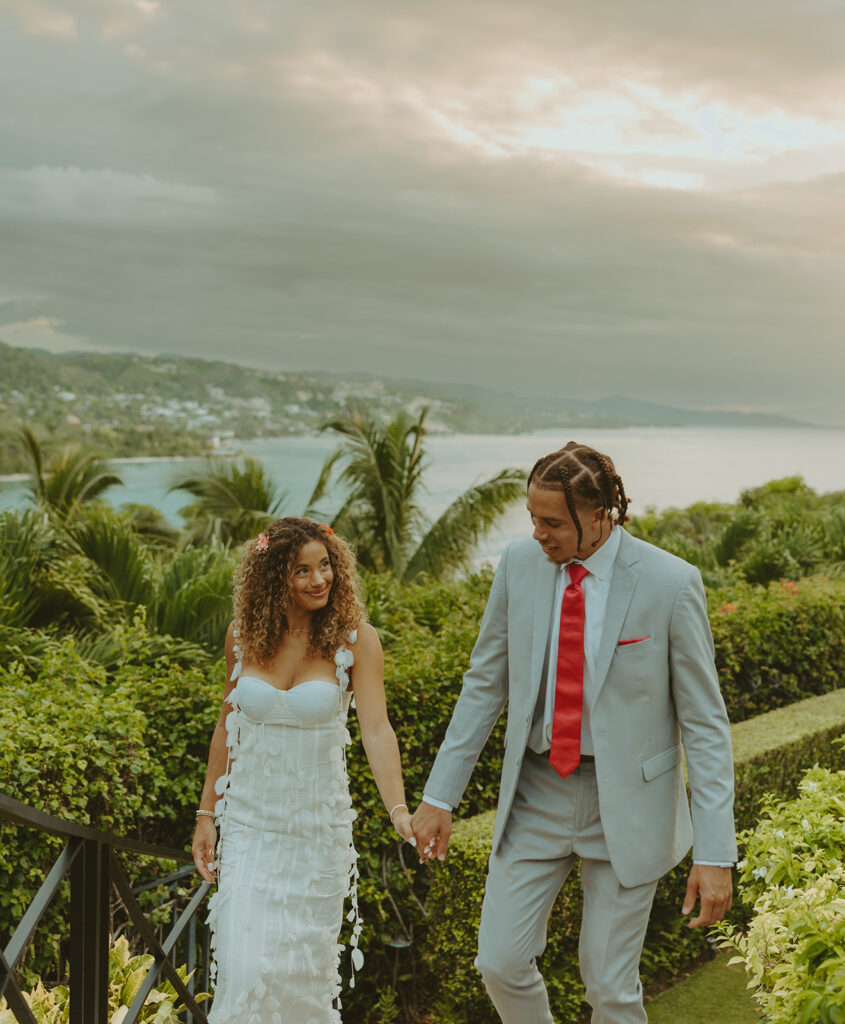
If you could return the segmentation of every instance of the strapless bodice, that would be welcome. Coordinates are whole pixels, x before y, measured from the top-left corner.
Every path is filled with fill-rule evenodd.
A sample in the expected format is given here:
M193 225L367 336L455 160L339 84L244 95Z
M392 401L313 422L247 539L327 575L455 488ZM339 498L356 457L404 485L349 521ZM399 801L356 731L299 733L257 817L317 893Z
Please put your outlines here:
M237 681L236 694L237 703L243 713L254 722L265 722L275 720L284 720L288 714L306 724L318 724L330 721L337 711L339 702L343 696L338 685L329 681L320 679L307 680L287 690L282 690L257 677L242 674Z

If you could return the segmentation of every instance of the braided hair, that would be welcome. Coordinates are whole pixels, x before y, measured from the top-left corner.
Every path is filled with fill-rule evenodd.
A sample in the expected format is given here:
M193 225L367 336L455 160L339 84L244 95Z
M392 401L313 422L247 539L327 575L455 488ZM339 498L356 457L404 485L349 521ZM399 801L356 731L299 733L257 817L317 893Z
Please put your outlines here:
M234 624L241 632L241 644L246 659L266 666L276 654L289 628L286 611L291 606L294 570L302 547L313 540L325 545L334 576L326 606L312 613L308 653L332 660L338 647L367 618L360 595L354 556L348 544L327 527L303 518L287 517L272 522L259 537L245 542L243 557L234 572Z
M533 484L542 489L563 491L568 509L577 529L579 549L583 538L583 532L578 513L578 506L596 508L601 507L613 524L626 522L629 501L621 479L610 457L586 445L575 442L570 442L561 449L539 459L530 472L527 483L529 487ZM599 542L597 537L592 546Z

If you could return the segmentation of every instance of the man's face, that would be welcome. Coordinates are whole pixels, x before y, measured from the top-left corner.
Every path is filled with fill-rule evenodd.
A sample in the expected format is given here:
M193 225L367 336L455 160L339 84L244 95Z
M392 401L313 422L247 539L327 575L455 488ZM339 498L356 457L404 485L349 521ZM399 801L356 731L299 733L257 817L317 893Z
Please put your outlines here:
M533 484L528 487L527 507L533 526L533 536L538 542L549 561L558 564L566 563L576 558L585 559L596 550L609 534L606 518L602 516L602 509L578 509L583 536L582 543L579 550L577 528L568 509L563 491L543 489ZM598 539L599 543L593 546L593 541Z

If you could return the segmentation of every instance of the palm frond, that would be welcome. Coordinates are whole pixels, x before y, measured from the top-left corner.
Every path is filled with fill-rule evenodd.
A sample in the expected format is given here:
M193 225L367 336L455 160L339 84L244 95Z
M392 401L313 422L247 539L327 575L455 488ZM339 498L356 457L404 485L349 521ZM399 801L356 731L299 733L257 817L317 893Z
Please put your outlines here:
M105 605L91 588L91 564L76 552L58 524L42 505L19 512L7 510L0 515L0 623L15 628L31 628L76 626L96 621L105 615Z
M147 550L135 532L129 528L124 517L109 508L92 506L77 514L67 526L68 536L79 552L92 563L91 588L104 600L131 606L146 605L152 600L152 565Z
M34 500L42 499L44 489L43 452L41 445L31 428L24 423L18 430L15 435L31 468L31 478L28 485L31 494Z
M502 471L494 477L470 488L455 500L430 529L409 561L403 575L408 581L423 572L437 579L456 567L466 565L476 544L495 524L509 504L524 496L527 476L523 470L510 468Z
M180 510L180 515L186 519L189 538L193 544L205 544L215 540L226 545L241 543L258 532L280 515L287 496L270 478L259 460L247 457L238 462L216 459L209 460L203 471L175 482L169 490L185 490L197 500Z
M156 585L156 594L149 611L150 619L157 632L199 643L215 653L222 652L227 626L231 618L231 597L234 557L229 551L217 544L202 548L185 548L169 558L160 570Z
M335 518L339 532L345 532L355 544L363 563L377 569L401 574L410 548L424 521L418 500L424 463L424 448L426 408L414 420L405 412L400 412L384 426L378 422L362 407L352 406L345 415L326 423L323 429L336 431L346 439L332 458L345 461L338 479L349 494L342 515ZM355 527L352 535L344 527Z
M332 474L338 461L343 457L345 451L341 448L330 454L326 459L321 469L319 477L303 512L303 516L322 518L317 508L318 504L323 500L328 492Z
M122 485L122 479L110 469L107 462L92 452L86 452L76 446L65 446L46 461L40 441L26 424L19 428L16 436L31 467L31 476L28 486L34 500L44 504L63 518L71 516L77 508L95 501L111 487Z

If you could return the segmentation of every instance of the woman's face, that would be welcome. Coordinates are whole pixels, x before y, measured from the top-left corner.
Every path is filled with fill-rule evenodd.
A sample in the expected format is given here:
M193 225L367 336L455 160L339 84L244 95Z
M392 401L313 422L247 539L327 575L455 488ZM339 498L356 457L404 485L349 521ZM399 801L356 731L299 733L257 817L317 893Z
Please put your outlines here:
M293 571L292 595L294 607L306 612L313 612L323 608L327 604L334 576L327 550L324 544L315 540L303 545L297 557Z

